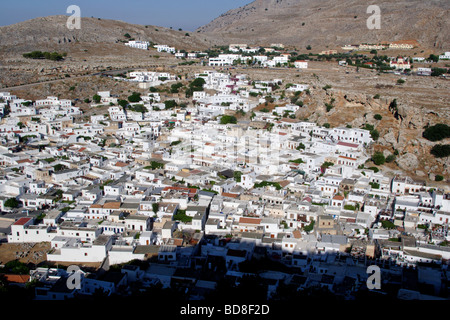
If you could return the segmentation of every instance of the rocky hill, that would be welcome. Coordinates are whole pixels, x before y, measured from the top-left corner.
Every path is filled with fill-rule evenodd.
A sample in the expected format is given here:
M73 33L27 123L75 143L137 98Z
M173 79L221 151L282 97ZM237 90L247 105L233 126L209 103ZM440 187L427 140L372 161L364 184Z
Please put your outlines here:
M179 48L196 50L209 47L209 43L206 36L202 35L155 26L147 26L131 24L120 21L95 18L81 18L81 29L69 30L66 25L69 16L54 16L42 17L26 21L11 25L0 27L0 49L11 51L18 51L35 50L56 45L62 48L74 43L105 44L121 44L121 41L128 40L123 35L128 34L136 40L145 40L160 44L165 44Z
M308 45L324 48L328 46L331 48L348 44L369 43L377 43L381 41L416 40L426 48L447 49L449 41L450 2L446 0L423 1L419 0L383 0L379 1L345 0L340 1L328 0L256 0L245 6L231 10L204 26L199 28L197 32L219 36L225 42L233 42L253 44L263 44L280 43L304 47ZM380 6L381 14L381 30L368 30L367 25L367 20L372 14L367 12L368 6L374 4Z
M158 44L166 44L177 49L194 50L202 50L211 47L211 38L202 34L192 33L155 26L134 25L120 21L91 18L81 18L81 30L71 30L67 28L67 21L69 17L61 15L44 17L34 19L7 26L0 27L0 88L57 79L68 75L79 75L107 69L140 68L166 68L179 63L171 54L157 52L154 48L148 51L130 48L123 44L131 39L148 41ZM38 59L25 59L22 54L32 51L42 51L68 53L63 61L53 61Z

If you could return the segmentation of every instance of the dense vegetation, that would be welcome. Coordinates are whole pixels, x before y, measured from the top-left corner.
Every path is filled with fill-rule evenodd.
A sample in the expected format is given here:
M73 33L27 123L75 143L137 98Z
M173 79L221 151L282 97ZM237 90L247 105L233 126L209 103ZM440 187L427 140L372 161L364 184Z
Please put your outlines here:
M51 53L49 52L33 51L32 52L23 54L23 57L31 59L45 59L55 61L59 61L64 60L64 58L66 55L66 53L61 54L57 52L53 52Z
M236 124L237 122L237 118L235 116L225 115L223 116L222 116L220 120L220 124Z

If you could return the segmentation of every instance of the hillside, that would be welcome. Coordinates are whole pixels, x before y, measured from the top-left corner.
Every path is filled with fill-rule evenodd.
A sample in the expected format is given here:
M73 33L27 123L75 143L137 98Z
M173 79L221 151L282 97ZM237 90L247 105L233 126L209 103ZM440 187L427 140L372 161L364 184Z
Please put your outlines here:
M127 33L136 40L145 40L160 44L166 44L172 46L181 47L187 50L196 50L208 47L205 37L192 33L187 36L185 32L161 27L137 25L115 20L108 20L97 18L81 18L81 30L69 30L66 26L68 16L59 15L55 16L42 17L26 21L11 25L0 27L0 48L14 51L21 50L32 50L38 47L52 46L56 45L63 47L73 43L110 44L115 44L128 39L123 36Z
M33 19L0 28L0 88L15 86L43 81L58 79L68 74L72 76L96 72L106 69L153 68L167 68L178 63L172 54L160 53L153 48L148 51L130 48L123 44L129 40L126 34L133 39L150 41L154 43L172 46L179 50L184 49L189 51L206 49L211 45L208 37L202 34L190 33L161 27L136 25L119 21L94 18L81 18L81 30L69 30L66 26L68 16L50 16ZM35 50L52 52L67 53L67 57L63 61L37 60L23 58L23 54Z
M208 24L199 28L196 32L218 36L225 42L233 42L253 44L263 44L280 43L302 47L309 45L316 49L332 48L348 44L369 43L377 43L382 41L417 40L424 48L447 49L449 41L450 2L443 0L426 1L414 0L403 1L385 0L377 1L347 0L338 1L328 0L256 0L245 6L228 11ZM372 15L367 13L367 7L372 4L377 5L381 8L381 30L368 30L367 25L367 19Z

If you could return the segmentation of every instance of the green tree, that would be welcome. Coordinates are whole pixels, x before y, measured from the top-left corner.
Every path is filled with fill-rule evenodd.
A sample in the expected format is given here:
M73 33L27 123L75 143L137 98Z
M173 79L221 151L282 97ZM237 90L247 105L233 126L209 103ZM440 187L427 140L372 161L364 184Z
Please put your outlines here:
M378 130L375 129L370 132L370 133L373 140L376 141L379 139L379 134Z
M174 101L176 100L167 100L163 103L165 104L165 109L172 109L176 107L177 106L179 105Z
M447 73L447 69L443 68L432 68L432 71L431 76L437 77Z
M236 124L237 122L237 118L234 116L229 115L226 115L222 116L220 120L220 124L227 124L231 123L232 124Z
M29 274L30 269L28 268L26 264L21 262L18 260L14 260L6 263L5 266L6 270L14 274L20 274L24 275L25 274Z
M425 139L432 141L439 141L450 137L450 126L440 123L433 126L426 128L422 135Z
M395 161L396 158L395 155L392 154L387 157L386 158L386 163L393 163L391 162Z
M136 92L132 92L134 93L128 97L128 101L132 103L140 102L141 100L141 94Z
M127 100L119 100L118 103L118 105L124 108L126 108L128 105L129 104Z
M18 203L17 199L13 198L11 198L7 199L4 203L4 206L10 208L17 208L19 205L19 201Z
M100 103L101 99L101 96L97 94L94 95L92 100L96 103L98 103L96 104Z
M241 182L241 180L242 172L238 171L234 171L233 175L235 180L237 183Z
M450 144L443 145L439 144L437 145L436 145L431 149L430 153L437 158L444 158L449 156L450 154Z
M375 152L372 157L372 161L377 165L383 165L385 163L386 159L382 152Z
M428 60L430 60L434 62L438 62L439 61L439 57L438 55L430 54L430 57L429 55Z

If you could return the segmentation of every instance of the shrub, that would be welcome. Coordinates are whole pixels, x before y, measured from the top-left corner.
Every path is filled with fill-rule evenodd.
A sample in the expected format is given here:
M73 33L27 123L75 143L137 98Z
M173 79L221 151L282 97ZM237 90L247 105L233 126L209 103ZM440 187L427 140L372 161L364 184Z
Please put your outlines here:
M432 71L431 76L439 76L444 74L447 73L447 69L443 68L432 68Z
M304 150L306 148L304 144L302 143L300 143L298 147L295 149L300 150Z
M375 129L370 132L370 133L373 140L376 141L379 139L379 134L378 130Z
M386 160L384 154L380 152L375 152L373 156L372 155L372 160L376 165L380 165L384 164Z
M396 157L394 157L396 156L392 154L387 157L386 158L386 163L390 163L394 161Z
M136 92L135 92L130 96L128 97L128 101L131 102L135 102L133 103L141 101L141 94Z
M10 198L8 199L4 202L4 206L10 208L17 208L19 206L19 202L14 198Z
M119 100L118 103L118 105L124 108L126 108L128 106L128 102L125 100Z
M436 157L437 158L441 158L448 157L450 154L450 144L443 145L439 144L437 145L436 145L431 149L430 153Z
M374 189L378 189L380 188L380 184L375 182L371 182L369 183L373 190Z
M395 226L391 221L385 220L381 222L383 227L383 228L388 229L395 229Z
M382 116L379 114L375 114L374 117L375 120L382 120Z
M306 226L303 227L303 230L308 233L312 231L314 228L315 222L313 219L310 224Z
M178 104L174 101L176 100L168 100L164 102L166 110L167 109L171 109L175 108Z
M436 124L436 125L426 128L424 132L423 133L423 137L428 140L433 141L439 141L450 137L450 128L448 125L444 124Z
M352 205L344 205L344 209L346 210L355 211L356 209L356 207Z
M436 175L435 177L435 181L443 181L444 177L441 175Z
M173 216L173 220L176 221L180 221L184 223L187 223L192 221L192 217L188 216L184 213L177 213L177 214Z
M23 57L33 59L45 59L55 61L60 61L64 59L64 55L57 52L51 52L53 53L48 52L34 51L32 52L23 54Z
M93 97L93 101L98 104L99 102L100 104L101 99L101 98L102 97L97 94L96 93Z

